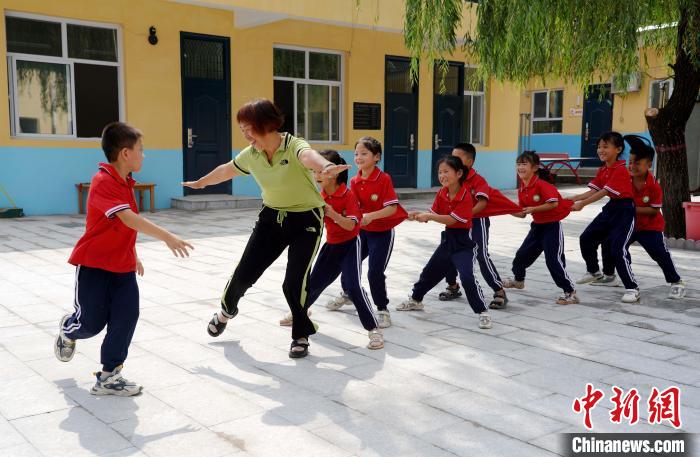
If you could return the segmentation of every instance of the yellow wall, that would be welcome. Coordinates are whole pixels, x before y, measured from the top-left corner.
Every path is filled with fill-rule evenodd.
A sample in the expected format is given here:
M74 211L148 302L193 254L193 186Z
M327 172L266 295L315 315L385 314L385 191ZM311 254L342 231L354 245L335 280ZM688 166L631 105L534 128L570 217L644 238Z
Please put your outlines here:
M613 121L612 130L628 133L635 132L643 132L648 129L644 115L644 111L648 108L651 82L658 79L664 79L668 77L668 67L664 62L663 58L648 50L646 62L642 60L643 69L640 90L636 92L630 92L626 94L614 94L613 113ZM520 91L520 113L532 113L532 101L531 92L544 89L564 89L563 120L562 134L579 135L582 130L582 116L572 116L570 110L574 108L583 108L584 95L582 90L570 84L566 84L559 80L542 82L533 80L526 88ZM610 78L600 80L600 83L609 83Z
M122 29L122 48L124 79L125 109L127 121L144 131L146 146L167 149L181 149L180 55L179 34L181 30L192 32L230 36L234 16L230 12L159 1L124 0L111 2L103 1L99 2L71 0L48 2L40 0L2 0L4 10L38 14L63 18L102 22L120 25ZM0 101L0 146L79 147L98 147L98 142L86 140L42 140L9 138L8 98L2 97ZM156 46L150 45L147 40L150 25L156 26L159 42ZM6 59L0 59L0 86L7 87ZM4 21L0 24L0 48L6 51Z
M244 102L257 97L273 98L272 48L275 44L296 45L344 52L343 144L332 144L335 149L352 149L357 138L371 134L383 142L383 131L356 131L352 129L352 102L382 103L382 129L384 120L384 68L386 55L408 56L401 33L381 31L382 27L403 27L403 2L396 0L363 0L358 11L353 0L334 0L326 2L299 0L291 7L291 2L250 0L220 1L228 9L215 9L159 0L124 0L114 1L64 0L58 3L41 0L2 0L3 9L53 17L110 23L121 26L126 120L144 131L146 148L181 149L181 125L180 31L231 37L232 120L233 148L238 149L245 145L235 122L235 112ZM512 101L519 91L510 86L489 84L487 92L485 150L515 150L517 143L518 107ZM234 28L234 12L229 9L232 5L300 15L316 15L319 19L339 21L350 19L363 26L355 28L289 19L244 29ZM430 150L432 146L433 91L432 70L422 65L420 76L418 150ZM70 147L89 148L99 147L98 142L89 140L44 140L10 137L7 97L0 101L0 146ZM6 59L0 59L0 87L7 87ZM154 47L147 42L148 30L151 25L157 28L158 44ZM0 49L6 49L4 24L0 21ZM466 56L459 54L449 58L464 61Z

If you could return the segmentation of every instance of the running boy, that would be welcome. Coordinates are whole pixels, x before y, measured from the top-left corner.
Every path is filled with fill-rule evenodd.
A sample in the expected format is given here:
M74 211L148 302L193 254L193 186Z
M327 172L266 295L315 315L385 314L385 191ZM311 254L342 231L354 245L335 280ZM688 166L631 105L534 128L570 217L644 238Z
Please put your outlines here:
M374 350L384 348L383 335L369 299L361 284L361 240L359 236L362 215L355 195L346 185L349 171L345 170L335 177L315 173L315 178L322 188L321 194L326 202L324 220L326 231L326 242L322 247L314 265L308 284L308 296L305 307L309 308L326 288L342 273L348 286L347 293L357 310L362 325L368 332L370 340L367 347ZM339 165L346 165L336 150L319 151L322 156L330 162ZM293 315L289 313L280 321L280 325L292 325Z
M423 222L433 221L446 226L441 235L441 242L424 268L408 299L397 306L396 310L403 311L422 310L424 306L422 300L427 292L442 280L450 268L457 269L467 296L467 300L472 309L479 317L479 329L491 329L491 319L484 302L483 294L473 272L475 243L470 238L472 222L472 203L468 193L468 188L462 184L466 176L466 170L459 158L452 156L446 156L438 160L438 179L443 188L438 191L430 212L411 212L408 219Z
M635 135L627 135L623 138L631 147L629 159L629 169L632 179L636 215L634 231L627 246L636 241L642 246L649 255L661 268L667 283L671 285L668 297L672 299L679 299L686 295L685 285L678 273L665 243L663 233L665 222L660 210L662 205L662 189L650 170L654 159L655 151L646 138ZM592 282L591 285L613 285L617 283L614 271L614 262L609 242L604 242L602 251L604 276Z
M400 205L390 176L377 167L382 155L382 148L379 141L371 137L362 137L357 142L355 148L355 162L359 169L358 173L351 181L351 189L358 199L362 213L360 236L362 249L361 256L362 261L368 257L368 277L372 298L378 310L377 315L380 328L386 328L392 325L388 308L389 300L387 295L385 271L391 256L394 240L394 227L406 219L407 213ZM347 292L349 288L345 274L341 274L341 294L326 305L329 310L336 310L351 301Z
M484 178L473 169L476 156L476 148L470 143L459 143L453 148L452 155L460 159L468 171L463 184L468 188L472 201L472 222L471 237L476 245L476 254L482 275L494 293L493 298L489 305L490 309L502 309L506 307L508 300L502 281L488 251L490 221L489 216L519 212L520 208L505 197L496 189L492 189ZM457 280L457 269L451 268L446 275L447 289L439 294L439 299L444 301L454 299L462 295L461 294Z
M515 278L507 278L504 282L504 287L509 288L523 289L526 271L544 251L546 265L556 285L564 291L555 302L561 305L580 303L573 284L566 270L566 264L564 250L564 239L561 222L570 212L572 201L564 200L553 185L539 178L540 162L539 156L531 151L526 151L516 159L518 176L521 182L518 192L519 204L524 208L522 213L513 215L524 218L528 214L532 215L533 221L529 232L515 256L512 269Z
M598 171L597 175L589 184L590 190L571 198L574 203L572 210L579 211L589 204L608 196L610 200L603 208L601 213L592 221L580 236L580 250L586 264L587 272L577 283L586 284L603 277L600 271L597 254L598 246L608 240L616 269L622 280L626 291L622 298L624 303L634 303L640 300L640 292L631 268L631 260L628 247L635 223L635 207L631 179L625 161L618 159L624 149L623 137L617 132L609 132L602 135L598 141L597 152L600 159L604 164Z
M76 266L74 312L62 317L54 347L55 356L62 362L69 362L75 354L76 340L89 338L98 334L107 325L107 331L101 347L101 371L96 373L96 382L89 392L95 395L133 396L141 393L142 386L126 380L120 373L139 317L139 292L135 274L144 275L143 265L136 255L135 242L139 231L165 242L175 256L185 257L193 246L139 215L133 189L135 181L130 174L140 171L144 157L141 132L128 124L115 122L106 126L102 135L102 148L109 163L100 163L98 172L92 177L87 204L86 231L76 245L68 262Z

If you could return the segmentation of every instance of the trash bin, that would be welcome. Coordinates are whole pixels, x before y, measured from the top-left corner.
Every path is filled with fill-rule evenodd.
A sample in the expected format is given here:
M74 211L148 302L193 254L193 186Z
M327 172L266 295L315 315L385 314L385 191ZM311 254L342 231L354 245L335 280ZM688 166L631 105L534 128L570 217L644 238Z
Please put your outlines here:
M683 202L683 207L685 211L686 227L686 239L695 240L700 240L700 202Z

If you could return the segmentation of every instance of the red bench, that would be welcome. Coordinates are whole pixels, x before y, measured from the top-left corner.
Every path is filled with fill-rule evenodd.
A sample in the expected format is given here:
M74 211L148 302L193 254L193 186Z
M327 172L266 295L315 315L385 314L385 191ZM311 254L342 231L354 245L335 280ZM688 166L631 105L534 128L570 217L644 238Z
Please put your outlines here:
M144 198L143 194L145 190L149 192L150 199L149 212L155 212L155 197L154 193L155 183L135 183L134 189L138 194L138 201L139 211L143 212L144 206ZM84 197L89 191L90 183L79 183L74 185L76 186L78 193L78 202L79 214L83 214L85 212Z
M589 161L596 161L599 159L593 158L571 158L568 153L538 153L541 163L545 169L549 171L552 175L556 176L555 171L566 167L570 169L576 180L579 185L581 184L580 178L578 172L581 166L582 162ZM555 168L554 169L555 165L559 167Z

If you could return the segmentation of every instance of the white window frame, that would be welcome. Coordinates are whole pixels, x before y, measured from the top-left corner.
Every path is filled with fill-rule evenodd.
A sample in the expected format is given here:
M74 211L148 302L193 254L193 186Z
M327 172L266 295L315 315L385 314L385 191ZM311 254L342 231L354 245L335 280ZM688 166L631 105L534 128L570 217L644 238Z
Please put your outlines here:
M124 122L125 118L122 28L117 24L79 20L11 11L5 11L4 18L11 17L57 23L61 24L62 56L60 57L21 53L7 52L8 76L10 84L10 117L11 137L22 138L61 140L95 141L101 139L98 137L77 137L75 90L74 63L81 63L117 67L118 101L119 120ZM69 85L71 108L71 124L72 134L68 135L41 134L25 133L20 132L18 107L16 102L18 95L16 76L16 60L51 63L64 64L69 65ZM117 46L117 62L70 58L68 56L67 28L69 24L116 30Z
M344 138L344 96L343 92L344 82L344 69L345 61L343 52L325 49L276 44L274 44L272 49L281 49L299 51L305 52L305 59L304 78L299 78L276 76L273 75L273 80L293 81L294 85L294 98L293 102L294 110L293 114L294 124L294 135L300 134L297 123L297 88L299 84L305 84L305 98L308 104L308 85L314 85L329 86L329 136L329 140L314 140L306 138L309 142L321 144L343 144ZM340 56L340 81L321 80L309 78L309 52L329 54ZM333 126L332 91L330 87L338 87L339 98L338 115L338 140L332 140ZM307 129L309 128L308 117L308 112L306 112L304 122Z
M485 124L487 107L486 98L486 82L482 80L482 91L472 91L466 90L466 84L463 96L472 96L471 102L472 104L470 113L473 113L473 96L478 96L479 94L482 98L482 106L480 124L480 129L479 136L481 141L478 143L473 143L474 145L481 146L485 144ZM477 68L477 65L465 65L465 76L466 74L466 68ZM471 134L467 141L471 143ZM471 132L471 122L470 124L470 134Z
M674 78L664 78L662 79L654 79L650 81L648 99L648 107L651 108L655 106L652 106L653 90L654 85L664 82L667 82L669 86L668 95L669 99L674 89Z
M531 92L531 129L532 135L548 135L563 134L563 114L564 110L563 106L564 88L556 88L554 89L550 89L536 90ZM534 133L534 126L536 121L562 121L562 132L538 133ZM562 117L550 117L550 98L551 92L562 91ZM540 93L546 93L547 97L546 102L547 116L543 117L535 118L535 95Z

